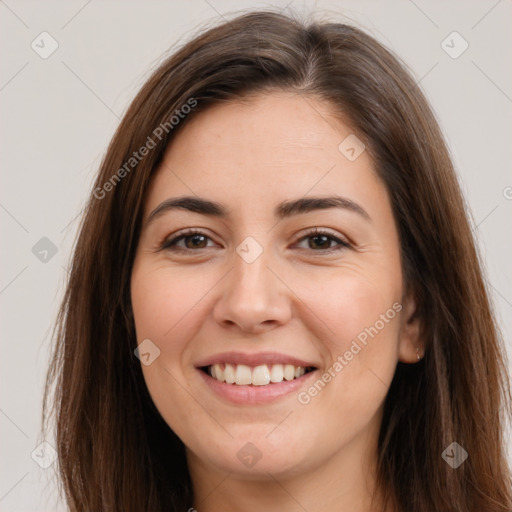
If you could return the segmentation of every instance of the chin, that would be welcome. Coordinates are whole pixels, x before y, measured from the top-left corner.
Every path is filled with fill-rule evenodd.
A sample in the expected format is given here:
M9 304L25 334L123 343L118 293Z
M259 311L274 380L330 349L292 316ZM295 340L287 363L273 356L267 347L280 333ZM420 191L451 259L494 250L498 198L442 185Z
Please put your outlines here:
M239 475L244 478L255 480L267 480L272 477L281 478L294 475L307 470L312 465L315 451L314 446L308 446L308 438L301 439L275 432L269 434L277 425L266 426L258 433L252 425L249 429L240 429L235 433L232 428L233 437L219 442L212 441L212 443L195 452L195 456L223 471ZM212 451L212 446L218 447L216 451Z

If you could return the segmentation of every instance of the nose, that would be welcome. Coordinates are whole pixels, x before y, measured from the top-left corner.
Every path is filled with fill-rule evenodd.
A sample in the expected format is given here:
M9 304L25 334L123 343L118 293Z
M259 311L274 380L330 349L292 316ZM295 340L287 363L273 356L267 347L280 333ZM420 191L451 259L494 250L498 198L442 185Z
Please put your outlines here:
M224 328L236 329L255 334L264 332L275 328L288 322L292 315L291 291L282 281L275 270L270 268L271 263L266 255L268 251L264 251L255 261L249 263L237 254L233 254L234 267L222 281L218 299L215 305L213 314L216 322Z

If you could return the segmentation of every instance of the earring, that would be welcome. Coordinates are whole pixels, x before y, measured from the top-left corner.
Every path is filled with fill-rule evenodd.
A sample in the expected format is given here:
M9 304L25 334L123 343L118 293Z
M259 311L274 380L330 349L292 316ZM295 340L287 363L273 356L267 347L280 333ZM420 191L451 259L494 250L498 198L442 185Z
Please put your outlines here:
M420 350L418 346L417 348L417 359L418 361L421 360Z

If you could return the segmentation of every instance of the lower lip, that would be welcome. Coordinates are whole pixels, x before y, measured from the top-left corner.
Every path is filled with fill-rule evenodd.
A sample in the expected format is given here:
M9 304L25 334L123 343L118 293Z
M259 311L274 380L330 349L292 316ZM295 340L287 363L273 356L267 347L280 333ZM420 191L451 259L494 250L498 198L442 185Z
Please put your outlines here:
M218 381L203 371L198 369L198 371L206 384L216 395L229 402L237 404L261 404L273 402L293 393L303 386L316 374L316 370L307 373L302 376L291 381L284 381L261 386L229 384L225 382Z

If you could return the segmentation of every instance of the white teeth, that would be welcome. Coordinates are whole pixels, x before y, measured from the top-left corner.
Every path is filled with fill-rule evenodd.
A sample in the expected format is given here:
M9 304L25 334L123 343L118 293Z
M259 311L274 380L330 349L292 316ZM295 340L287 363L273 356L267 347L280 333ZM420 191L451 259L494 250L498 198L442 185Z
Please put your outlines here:
M289 364L284 366L284 378L289 381L293 380L295 376L295 368L293 365L289 365Z
M282 382L284 375L283 365L281 364L277 364L272 366L270 373L270 378L271 382L276 383Z
M247 385L251 384L251 369L249 366L243 365L237 365L235 373L235 383L238 385Z
M235 369L233 365L227 364L226 363L224 370L224 378L223 380L227 383L231 384L235 383ZM218 379L216 380L220 380L222 379Z
M208 368L209 373L212 377L221 382L225 382L229 384L244 385L263 386L272 383L279 383L284 380L289 381L299 378L306 373L306 369L301 366L295 366L290 364L284 365L280 364L268 365L261 365L254 367L243 365L221 364L217 363Z
M212 367L214 375L211 375L215 378L219 380L224 380L224 371L219 363L212 366Z
M254 368L252 372L252 384L258 386L265 385L269 384L270 380L270 373L267 365L262 365Z

